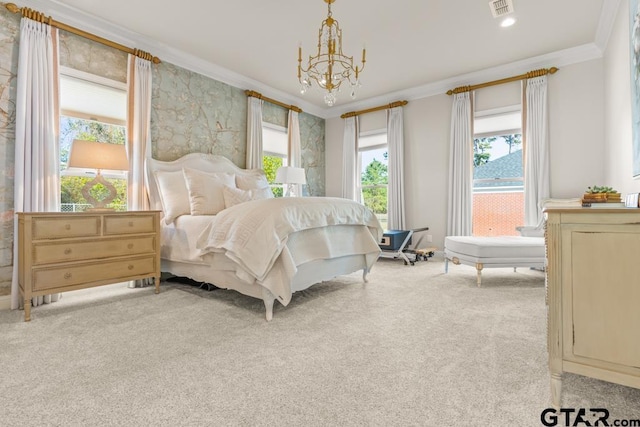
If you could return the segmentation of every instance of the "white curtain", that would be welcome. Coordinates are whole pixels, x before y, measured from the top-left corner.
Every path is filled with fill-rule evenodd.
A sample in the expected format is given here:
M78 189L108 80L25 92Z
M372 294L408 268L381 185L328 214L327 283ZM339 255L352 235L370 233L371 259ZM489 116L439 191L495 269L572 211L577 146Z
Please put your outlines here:
M59 156L58 125L59 118L58 109L58 53L57 30L45 24L23 17L21 21L18 66L16 104L14 203L14 212L54 212L60 210ZM18 222L16 217L14 224L13 273L11 292L11 309L17 309L21 305L18 282ZM59 294L31 298L33 306L58 301Z
M144 163L146 158L151 158L151 137L150 130L151 108L152 72L152 62L130 54L128 60L128 91L127 150L129 162L127 206L129 210L149 210L149 202L147 190L145 183Z
M151 112L152 68L151 61L129 54L128 63L128 88L127 149L129 161L128 186L127 206L129 210L148 210L150 206L147 189L144 165L146 159L152 157L150 128ZM152 285L152 279L143 279L130 282L130 287Z
M262 131L262 108L263 100L250 96L248 97L247 120L247 138L246 161L246 169L263 169L263 154Z
M301 144L299 122L299 113L290 109L288 115L288 165L294 167L302 168L302 159ZM298 184L293 184L293 190L295 195L299 196L303 195L302 189L304 185Z
M403 124L403 107L395 107L387 111L387 139L389 152L388 153L388 228L392 230L406 230L405 219L404 174L404 147Z
M455 94L453 100L451 124L448 194L447 236L466 236L472 234L472 211L473 159L473 120L472 95L469 91L459 94Z
M343 152L342 177L342 192L341 197L357 201L361 200L359 188L360 187L357 183L358 172L358 137L359 133L358 116L345 118L344 123Z
M549 135L548 124L547 91L547 75L526 80L525 87L525 103L523 107L524 115L524 170L525 226L537 226L542 220L542 213L540 209L541 202L550 197Z

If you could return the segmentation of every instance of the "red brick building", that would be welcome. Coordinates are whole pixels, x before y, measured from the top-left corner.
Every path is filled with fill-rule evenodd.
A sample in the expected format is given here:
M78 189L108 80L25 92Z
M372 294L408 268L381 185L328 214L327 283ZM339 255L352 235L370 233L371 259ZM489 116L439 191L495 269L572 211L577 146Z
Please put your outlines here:
M481 165L474 168L473 221L473 236L481 236L519 235L515 228L524 225L524 196L522 160L522 149Z

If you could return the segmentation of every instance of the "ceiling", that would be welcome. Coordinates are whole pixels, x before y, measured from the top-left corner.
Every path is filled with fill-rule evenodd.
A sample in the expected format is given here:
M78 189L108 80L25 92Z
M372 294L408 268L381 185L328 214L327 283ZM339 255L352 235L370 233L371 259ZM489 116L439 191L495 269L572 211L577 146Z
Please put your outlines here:
M313 114L328 118L345 111L387 103L395 100L416 98L464 84L480 83L485 79L501 78L540 67L559 66L601 56L620 0L513 0L517 23L511 27L503 29L492 15L487 0L336 0L332 6L333 15L342 28L344 53L359 61L363 45L367 50L367 64L361 76L362 86L354 103L347 90L340 93L336 105L330 109L324 105L322 93L314 88L301 96L297 76L297 49L302 46L303 58L316 48L318 30L327 13L327 4L322 0L238 0L228 1L192 0L177 2L170 0L26 0L19 3L51 15L55 19L113 40L149 51L163 60L210 76L242 88L255 90L280 101L297 105Z

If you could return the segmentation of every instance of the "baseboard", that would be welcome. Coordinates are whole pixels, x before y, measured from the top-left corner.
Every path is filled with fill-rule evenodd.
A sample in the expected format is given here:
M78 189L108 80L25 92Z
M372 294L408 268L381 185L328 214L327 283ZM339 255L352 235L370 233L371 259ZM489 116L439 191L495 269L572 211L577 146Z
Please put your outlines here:
M5 296L0 296L0 310L9 310L11 306L11 296L9 295L3 295Z

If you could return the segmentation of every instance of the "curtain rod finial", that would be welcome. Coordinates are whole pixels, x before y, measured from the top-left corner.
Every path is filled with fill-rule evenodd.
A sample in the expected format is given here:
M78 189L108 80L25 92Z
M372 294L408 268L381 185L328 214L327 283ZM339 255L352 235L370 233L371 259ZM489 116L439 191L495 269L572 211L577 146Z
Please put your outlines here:
M5 5L6 9L13 13L19 13L20 11L20 9L16 4L12 3L8 3L6 4Z

